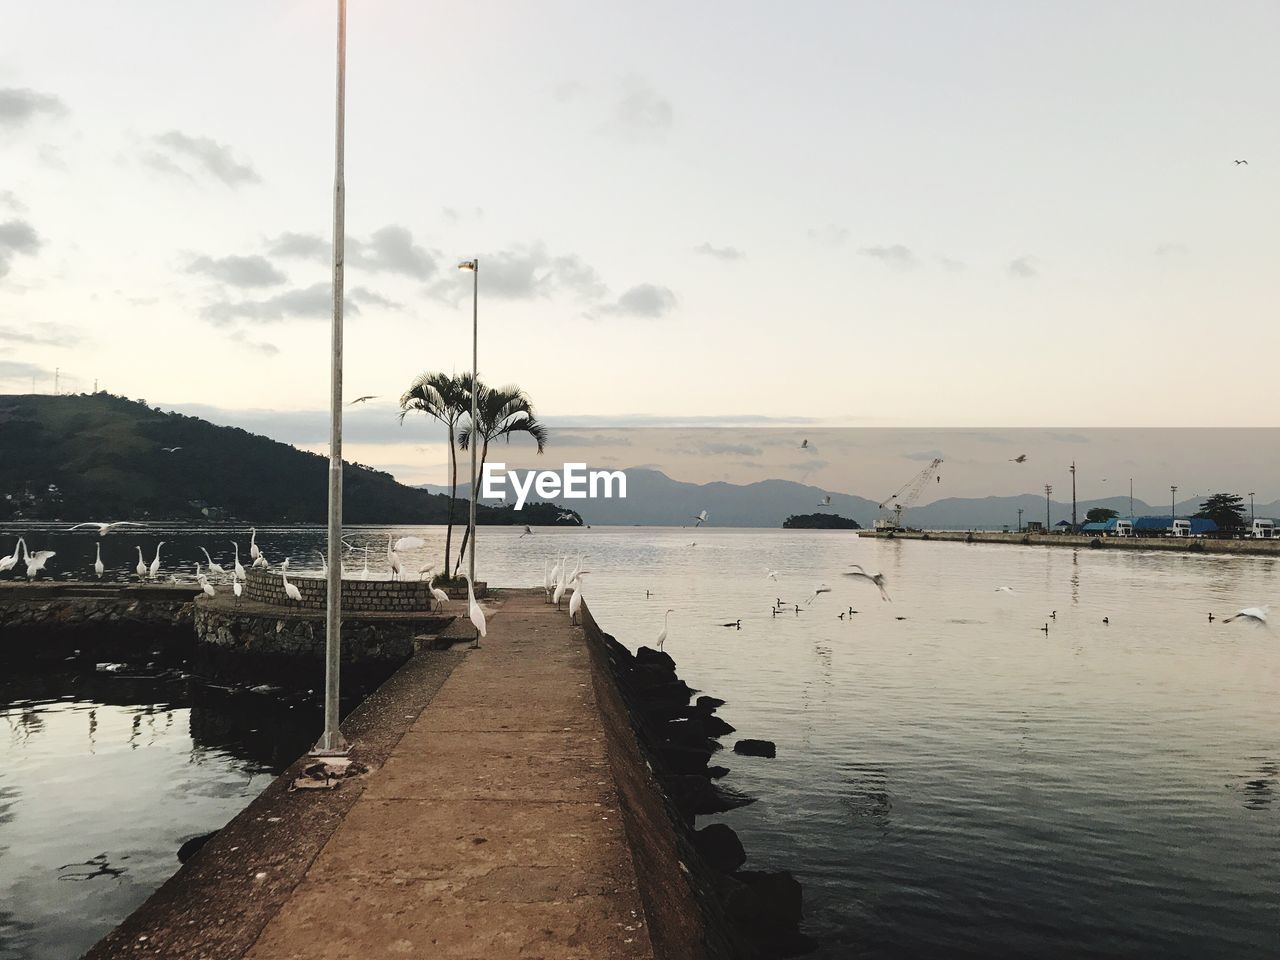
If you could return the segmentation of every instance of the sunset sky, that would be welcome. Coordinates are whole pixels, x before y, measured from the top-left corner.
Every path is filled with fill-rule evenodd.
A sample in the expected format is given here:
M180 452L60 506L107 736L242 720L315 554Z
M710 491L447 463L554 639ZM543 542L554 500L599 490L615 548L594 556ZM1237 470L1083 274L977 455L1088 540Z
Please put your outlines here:
M862 426L1275 426L1280 244L1279 5L1272 2L970 3L645 4L352 2L349 9L347 395L379 394L351 423L349 455L412 480L435 479L443 461L440 445L382 435L405 385L419 371L470 366L469 277L453 269L459 257L480 257L481 377L522 385L553 421L622 425L762 417L807 424ZM0 393L52 390L55 367L64 391L108 390L238 423L322 419L327 399L335 3L47 2L6 4L0 46Z

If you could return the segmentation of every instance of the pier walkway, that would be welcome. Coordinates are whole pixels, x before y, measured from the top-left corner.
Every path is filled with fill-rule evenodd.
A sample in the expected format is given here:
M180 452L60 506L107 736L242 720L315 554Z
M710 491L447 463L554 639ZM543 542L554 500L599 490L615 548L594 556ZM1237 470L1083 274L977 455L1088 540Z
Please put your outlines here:
M161 956L176 927L185 927L183 956L261 960L427 957L497 960L519 957L608 960L654 957L594 689L589 651L580 630L567 627L567 616L544 602L540 591L506 591L490 612L488 637L466 655L421 653L413 659L458 658L444 680L428 684L418 708L389 682L402 735L371 757L357 738L353 756L370 761L371 772L332 791L264 794L177 875L140 911L90 953L90 957ZM261 879L262 904L246 914L242 899L232 915L193 916L188 908L166 915L165 904L188 904L201 897L200 860L220 865L205 871L214 879L238 860L243 878L276 868L281 875ZM309 854L297 826L342 795L347 798ZM283 839L260 839L279 818L293 824ZM288 844L286 855L272 854L272 843ZM225 922L238 926L234 936L219 929Z

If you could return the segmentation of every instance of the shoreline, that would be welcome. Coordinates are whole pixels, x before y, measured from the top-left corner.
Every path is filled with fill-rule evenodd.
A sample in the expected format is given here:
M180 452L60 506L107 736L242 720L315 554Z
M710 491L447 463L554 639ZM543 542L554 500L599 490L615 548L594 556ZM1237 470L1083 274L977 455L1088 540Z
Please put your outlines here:
M1156 537L1095 537L1077 534L1009 533L990 531L928 531L912 530L892 532L860 531L859 538L864 539L997 544L1020 546L1037 546L1170 552L1197 555L1208 554L1232 556L1267 556L1280 557L1280 539L1269 540Z

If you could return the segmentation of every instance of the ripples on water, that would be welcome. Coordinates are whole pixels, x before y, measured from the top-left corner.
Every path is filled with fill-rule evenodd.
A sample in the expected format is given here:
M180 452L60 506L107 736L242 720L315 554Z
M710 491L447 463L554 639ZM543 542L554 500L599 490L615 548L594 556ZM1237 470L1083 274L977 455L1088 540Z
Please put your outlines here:
M600 624L630 646L653 642L667 607L674 607L667 646L688 682L728 701L721 713L744 736L776 740L777 760L728 756L728 783L761 799L722 817L742 834L753 867L791 867L805 884L808 930L823 940L820 957L973 956L1273 956L1280 947L1280 699L1280 646L1275 631L1207 620L1276 597L1275 559L862 540L827 532L702 529L544 529L520 539L517 529L481 528L478 570L494 585L539 585L546 554L585 551L591 571L585 594ZM323 531L258 530L270 554L306 554L323 541ZM872 588L839 576L849 561L887 573L893 604L881 603ZM146 817L181 806L184 790L149 785ZM195 561L195 545L228 539L220 533L178 538L173 557ZM92 564L92 537L67 546L68 569ZM777 597L801 603L804 613L771 617L769 604ZM386 548L383 530L362 530L355 539L374 545L374 560ZM113 775L115 797L136 796L145 786ZM427 528L429 547L414 560L436 559L443 531ZM104 846L87 840L65 859L87 861ZM803 608L819 580L835 589ZM127 535L118 542L123 564L135 539ZM835 614L851 605L860 612L841 622ZM9 770L0 783L27 789ZM56 797L64 788L55 781L40 787ZM740 632L715 625L741 617ZM48 879L38 899L61 891ZM779 583L765 579L766 568L783 572ZM232 548L212 551L225 565Z

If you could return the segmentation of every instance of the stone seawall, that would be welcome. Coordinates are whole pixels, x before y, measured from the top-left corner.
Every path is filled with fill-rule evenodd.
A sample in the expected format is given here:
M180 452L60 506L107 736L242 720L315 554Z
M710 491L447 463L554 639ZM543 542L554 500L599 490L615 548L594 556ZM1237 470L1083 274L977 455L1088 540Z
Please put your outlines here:
M323 676L326 622L323 610L292 609L249 601L238 603L232 598L221 594L215 598L201 597L195 602L194 621L195 646L193 660L197 672L230 680L285 679L291 684L319 682ZM436 614L424 608L415 611L352 613L344 612L341 635L343 674L362 673L381 675L405 662L414 653L416 637L437 634L452 621L452 613Z
M113 660L147 656L157 648L180 655L192 648L193 600L199 588L164 585L139 584L126 586L36 583L0 585L0 662L61 662L79 650L96 660Z
M342 583L342 607L344 612L412 612L432 609L433 603L428 581L415 579L397 580L344 579ZM302 601L290 601L284 590L284 578L278 573L249 570L244 587L244 599L257 602L304 609L323 610L327 603L327 583L322 577L288 577L289 583L298 588ZM482 598L486 595L486 585L480 581L476 586L477 597ZM446 591L453 598L466 597L465 590L455 590Z

